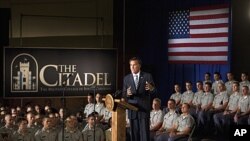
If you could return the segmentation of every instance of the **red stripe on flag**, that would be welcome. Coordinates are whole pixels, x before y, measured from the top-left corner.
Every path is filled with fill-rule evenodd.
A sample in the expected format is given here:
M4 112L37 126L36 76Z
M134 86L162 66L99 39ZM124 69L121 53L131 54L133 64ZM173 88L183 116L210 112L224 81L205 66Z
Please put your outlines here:
M168 55L171 56L227 56L228 55L227 52L169 52Z
M214 33L210 34L191 34L190 37L193 38L201 38L214 37L228 37L228 33Z
M219 5L213 5L207 6L197 7L191 8L191 11L195 11L208 10L215 9L228 8L229 6L229 4L223 4Z
M180 43L176 44L178 43L174 44L169 44L168 46L169 48L176 47L213 47L224 46L228 46L228 42L220 42L218 43Z
M228 18L229 16L229 14L227 13L223 14L219 14L209 15L193 16L189 17L189 20L198 20L213 19L224 18Z
M225 61L210 61L212 60L204 61L173 61L169 60L168 62L171 64L226 64L229 62Z
M197 25L190 25L190 29L200 29L213 28L227 27L230 25L227 23L221 23L219 24L211 24Z

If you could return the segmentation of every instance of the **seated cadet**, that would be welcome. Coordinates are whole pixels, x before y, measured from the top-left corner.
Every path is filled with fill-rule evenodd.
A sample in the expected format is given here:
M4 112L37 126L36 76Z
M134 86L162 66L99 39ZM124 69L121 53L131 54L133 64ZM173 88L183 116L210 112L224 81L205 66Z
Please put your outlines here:
M204 126L208 126L207 125L209 118L207 113L212 106L213 102L213 98L214 96L211 92L211 86L212 84L208 82L205 85L205 87L204 91L205 91L201 98L201 106L199 110L198 109L198 114L197 114L198 116L197 121L198 125L198 129L204 129ZM204 131L202 130L197 130L200 131Z
M195 121L191 115L189 113L190 105L187 103L183 103L181 109L182 113L176 120L173 126L174 130L172 130L169 134L169 136L168 141L175 141L180 139L185 140L183 139L187 140L189 136L189 135L194 127L195 123Z
M35 135L35 140L38 141L57 141L58 137L57 139L58 136L57 131L51 127L53 126L52 119L47 116L46 115L43 119L42 124L43 124L43 128L37 131Z
M94 95L91 93L89 93L87 97L88 104L85 106L83 114L84 114L84 119L82 123L83 123L83 125L84 127L87 123L86 122L88 115L92 113L93 111L94 113Z
M106 141L111 141L112 139L112 127L111 129L112 123L112 118L110 118L108 122L109 126L110 127L106 130L105 131L105 135Z
M72 116L67 117L65 121L65 126L66 126L63 132L63 130L62 130L59 132L58 137L58 141L83 141L83 137L81 132L78 128L78 122L76 116L70 115ZM64 131L64 135L63 133Z
M242 86L242 95L239 100L238 104L238 108L236 113L234 117L234 121L236 124L245 125L247 124L250 111L250 103L249 88L248 86Z
M187 103L191 106L192 106L192 102L194 95L193 91L192 90L192 82L188 81L187 80L185 84L186 86L186 90L182 95L180 104ZM194 111L192 107L192 111L190 108L190 111L189 111L191 115L194 115L195 113L195 109Z
M26 118L28 122L27 129L28 127L29 132L31 132L34 136L35 134L39 129L40 127L36 125L35 124L35 118L33 113L31 112L30 112L26 114Z
M228 72L227 75L227 79L229 80L225 83L226 89L228 94L231 95L233 93L232 88L233 88L232 85L233 87L233 82L235 82L233 73L232 72Z
M10 114L6 114L4 118L5 124L4 126L0 128L0 134L2 138L2 139L9 140L10 140L11 136L11 135L16 129L14 125L14 122L11 115Z
M211 73L207 72L204 74L204 78L203 85L205 88L205 83L208 82L212 84L211 75Z
M193 106L192 106L195 111L192 116L196 119L197 119L197 113L200 108L201 104L201 98L204 93L203 88L203 83L201 81L197 81L196 85L197 89L197 91L194 95L194 97L192 101Z
M235 81L234 81L232 85L232 94L230 95L229 102L224 112L218 113L213 116L215 126L217 130L217 132L223 133L227 133L222 129L229 129L230 124L233 122L233 118L237 110L239 98L240 98L239 87L239 82Z
M205 113L207 117L207 120L206 125L207 129L213 127L214 127L213 118L214 114L222 112L226 109L228 102L228 96L225 85L224 84L224 83L219 82L217 86L218 86L217 93L218 94L215 94L212 106L209 110Z
M181 89L181 88L179 84L175 84L174 87L175 93L171 95L170 99L174 99L176 103L176 104L175 108L176 106L176 110L179 114L180 109L179 105L180 107L181 96L182 98ZM163 115L165 115L168 111L169 110L166 106L166 108L163 108Z
M100 122L99 115L97 112L93 112L90 114L95 115L95 123L94 121L95 126L101 128L104 132L105 129L103 128L105 128L103 124ZM88 122L83 129L82 131L83 131L89 127Z
M84 141L104 141L105 137L104 139L104 134L102 129L96 126L95 127L95 122L96 118L95 114L90 114L88 117L87 122L88 120L88 124L87 124L88 126L82 131L83 135L83 137ZM94 134L95 132L95 136Z
M34 134L28 130L27 126L28 122L25 118L18 118L17 120L18 130L14 132L12 136L11 137L11 141L35 141Z
M153 139L156 131L162 126L163 121L163 117L162 110L160 108L161 104L161 100L158 98L154 98L153 101L152 105L152 109L150 113L150 138Z
M103 101L102 100L102 95L99 93L97 93L95 99L96 99L95 110L97 112L98 112L100 117L102 118L103 114L102 116L101 111L105 108L104 105Z
M221 79L221 74L218 72L214 72L214 82L212 84L212 92L215 96L218 92L218 85L219 83L223 83L223 81Z
M166 114L165 114L164 118L163 123L160 129L156 131L156 133L154 137L154 140L157 141L163 141L167 139L165 138L167 138L170 131L173 130L173 125L178 116L177 112L176 114L175 100L171 99L169 99L168 102L168 106L169 112Z
M111 118L112 114L111 110L110 112L106 107L104 107L101 112L101 115L103 115L101 119L100 118L100 122L103 126L103 129L106 130L108 129L110 125L109 124L109 119Z
M248 73L246 72L242 72L241 75L240 89L240 93L242 93L242 88L243 86L247 86L250 87L250 83L248 79L250 79L248 77Z

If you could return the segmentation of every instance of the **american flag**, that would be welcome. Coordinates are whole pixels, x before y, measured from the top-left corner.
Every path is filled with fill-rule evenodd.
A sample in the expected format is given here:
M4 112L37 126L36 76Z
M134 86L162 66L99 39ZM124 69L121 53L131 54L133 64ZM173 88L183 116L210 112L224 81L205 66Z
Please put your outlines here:
M208 64L226 64L228 60L229 33L229 5L212 5L214 6L200 7L192 8L188 10L173 11L169 13L169 28L168 51L168 59L170 63L179 63Z

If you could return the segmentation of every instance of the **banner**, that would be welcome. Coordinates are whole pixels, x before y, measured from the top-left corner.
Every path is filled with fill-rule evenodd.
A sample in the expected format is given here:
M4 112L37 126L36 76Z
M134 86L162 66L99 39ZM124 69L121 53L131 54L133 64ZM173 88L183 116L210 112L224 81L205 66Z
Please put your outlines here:
M99 93L104 94L116 92L117 58L117 51L114 49L79 49L65 48L61 49L57 48L6 48L4 50L4 88L3 92L5 97L46 97L79 96L85 96L89 93Z

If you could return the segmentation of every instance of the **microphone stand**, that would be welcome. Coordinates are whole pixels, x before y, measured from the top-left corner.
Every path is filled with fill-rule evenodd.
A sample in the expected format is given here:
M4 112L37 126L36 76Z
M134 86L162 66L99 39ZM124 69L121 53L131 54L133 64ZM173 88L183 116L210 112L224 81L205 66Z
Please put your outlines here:
M73 74L69 74L65 80L64 80L62 84L63 88L62 95L62 102L61 100L62 104L63 113L62 117L63 115L62 120L62 141L64 141L64 137L65 127L64 128L65 124L64 122L65 118L65 111L66 107L65 100L65 91L67 84L66 86L66 81L68 81L71 76L72 78Z
M96 86L93 86L93 90L94 100L95 101L94 104L94 110L93 111L95 112L96 98ZM94 140L92 141L95 141L95 137L96 123L96 117L95 115L94 126L94 134L93 132L94 136ZM99 113L98 114L99 116Z

